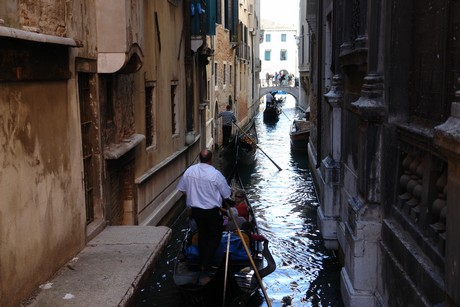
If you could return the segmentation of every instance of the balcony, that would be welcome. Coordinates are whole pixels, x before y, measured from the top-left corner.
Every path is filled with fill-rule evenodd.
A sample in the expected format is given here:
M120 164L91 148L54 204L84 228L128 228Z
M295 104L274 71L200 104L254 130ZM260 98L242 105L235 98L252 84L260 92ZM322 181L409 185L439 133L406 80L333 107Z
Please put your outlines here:
M143 22L142 18L143 14L142 2L138 1L120 0L96 0L96 18L97 40L97 48L98 52L97 63L99 73L131 73L136 71L143 65Z
M446 221L447 210L446 201L447 195L446 191L447 185L447 163L432 144L432 129L428 129L426 134L418 133L406 126L400 125L398 130L400 154L399 162L399 192L393 212L399 222L423 248L433 262L440 268L444 268Z

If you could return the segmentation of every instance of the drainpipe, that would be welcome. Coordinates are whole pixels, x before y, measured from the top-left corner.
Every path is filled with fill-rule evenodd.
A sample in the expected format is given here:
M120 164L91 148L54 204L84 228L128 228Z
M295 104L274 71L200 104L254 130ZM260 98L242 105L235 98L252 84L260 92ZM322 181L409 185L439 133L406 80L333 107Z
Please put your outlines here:
M234 50L235 54L234 59L234 64L233 71L234 69L233 76L233 80L234 78L233 85L233 89L234 95L233 102L236 108L236 114L237 122L239 125L238 118L238 105L237 86L237 79L238 81L237 74L237 52L235 48ZM237 47L238 49L238 44Z
M322 124L322 107L321 103L322 99L322 71L323 63L322 64L323 51L323 1L319 0L318 9L317 14L318 12L318 35L317 39L318 45L317 68L317 155L316 168L319 168L321 164L321 154L322 148L321 144Z
M252 118L253 116L254 108L253 104L255 91L255 77L254 79L255 73L254 54L254 37L251 32L250 36L251 40L251 58L252 66L251 64L252 74L252 85L251 92L252 90L251 97L251 107L249 117Z
M191 27L190 4L190 0L184 0L184 48L185 46L184 55L184 60L186 80L185 90L186 118L186 131L188 132L193 131L193 117L194 110L193 106L194 102L193 85L193 57L191 49Z

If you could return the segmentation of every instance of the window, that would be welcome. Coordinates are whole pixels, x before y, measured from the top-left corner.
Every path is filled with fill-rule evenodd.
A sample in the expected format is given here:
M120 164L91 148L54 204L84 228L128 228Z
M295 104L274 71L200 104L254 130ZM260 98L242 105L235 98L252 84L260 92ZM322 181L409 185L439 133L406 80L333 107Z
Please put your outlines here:
M222 14L221 1L216 1L215 7L216 11L215 22L219 24L222 24Z
M228 65L224 64L223 65L223 84L226 85L226 66Z
M307 56L305 53L305 41L304 34L305 36L304 27L302 24L301 33L301 64L304 64L304 61Z
M151 82L146 82L145 89L145 127L146 147L156 146L156 141L155 137L156 133L156 126L155 117L156 119L155 110L155 82L149 81Z
M105 89L104 89L106 96L106 109L105 107L106 120L108 124L112 124L114 121L114 112L115 114L114 107L114 92L113 94L114 89L114 85L113 76L112 77L108 77L104 79L105 81Z
M265 61L270 61L271 59L271 50L265 50L265 58L264 56Z
M178 115L179 117L178 110L178 101L176 93L177 89L178 82L176 81L172 81L171 84L171 130L173 135L177 135L179 130L178 127Z
M271 34L266 34L265 37L265 41L267 42L271 42Z
M229 83L232 84L232 65L230 65L229 70Z
M287 51L286 49L282 49L280 52L280 61L286 61L287 59Z
M281 34L281 42L286 42L286 34Z
M214 63L214 85L217 86L218 86L218 64L216 63Z

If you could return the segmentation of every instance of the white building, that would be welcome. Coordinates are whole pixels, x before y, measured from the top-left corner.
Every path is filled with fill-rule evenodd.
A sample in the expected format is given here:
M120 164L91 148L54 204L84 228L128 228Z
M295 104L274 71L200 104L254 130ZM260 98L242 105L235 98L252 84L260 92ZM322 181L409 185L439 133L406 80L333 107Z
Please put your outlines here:
M294 22L290 24L288 23L283 23L262 19L263 42L260 45L260 58L262 63L262 67L260 76L262 86L267 86L266 78L267 74L272 75L276 72L285 71L296 78L298 77L298 54L296 36L297 38L297 26Z

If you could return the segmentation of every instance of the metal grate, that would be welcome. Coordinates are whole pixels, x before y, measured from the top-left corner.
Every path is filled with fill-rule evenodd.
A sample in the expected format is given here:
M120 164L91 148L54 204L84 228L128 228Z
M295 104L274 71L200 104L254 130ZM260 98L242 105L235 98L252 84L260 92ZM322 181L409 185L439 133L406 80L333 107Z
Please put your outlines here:
M93 124L91 110L90 87L90 75L86 73L79 73L78 76L79 96L80 112L81 129L83 157L84 177L84 181L86 214L86 223L89 224L94 220L94 207L93 198L94 189L93 176L92 172L94 168L93 167L92 138L93 140Z

